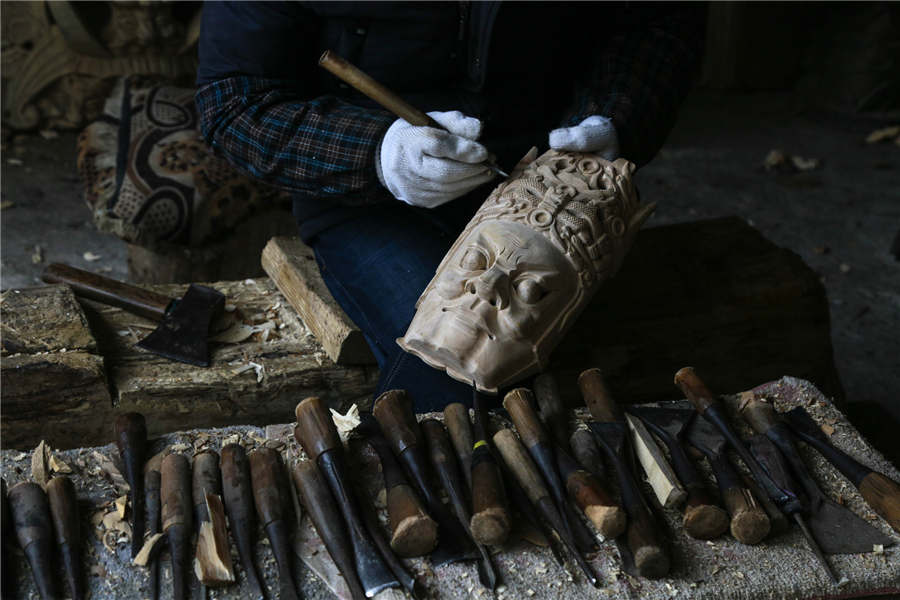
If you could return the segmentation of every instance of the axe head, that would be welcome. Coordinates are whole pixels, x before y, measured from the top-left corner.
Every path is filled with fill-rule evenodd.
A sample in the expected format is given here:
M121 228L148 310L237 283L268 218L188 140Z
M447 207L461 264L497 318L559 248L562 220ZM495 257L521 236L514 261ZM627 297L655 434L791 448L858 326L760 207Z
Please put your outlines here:
M181 299L173 302L158 328L136 345L141 348L169 359L204 367L209 366L209 349L207 340L210 326L224 308L225 296L212 288L192 284Z

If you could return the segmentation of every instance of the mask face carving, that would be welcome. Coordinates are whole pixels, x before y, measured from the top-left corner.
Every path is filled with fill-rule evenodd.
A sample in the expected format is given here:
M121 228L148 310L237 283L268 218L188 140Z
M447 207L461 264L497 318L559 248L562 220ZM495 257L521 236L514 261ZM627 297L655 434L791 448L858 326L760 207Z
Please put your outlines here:
M417 303L417 311L404 337L397 340L402 348L459 380L476 385L481 391L492 392L540 370L550 353L602 282L614 274L638 229L653 207L640 207L631 179L633 165L621 159L612 164L596 155L550 151L527 165L522 165L490 195L451 248Z

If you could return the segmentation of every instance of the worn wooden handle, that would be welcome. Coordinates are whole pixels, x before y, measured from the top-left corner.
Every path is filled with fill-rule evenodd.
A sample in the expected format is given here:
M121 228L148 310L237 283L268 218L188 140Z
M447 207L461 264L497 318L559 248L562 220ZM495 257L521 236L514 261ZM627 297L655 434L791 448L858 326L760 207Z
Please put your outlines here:
M602 535L607 539L615 538L625 531L627 519L625 511L611 496L598 480L589 473L581 469L574 469L564 475L567 491L579 507Z
M684 367L675 374L674 382L682 391L698 412L703 413L711 406L717 403L712 394L704 383L696 373L692 367Z
M223 485L223 499L231 521L237 520L244 521L253 517L253 508L252 489L249 462L244 448L238 444L234 443L222 446L220 461L220 472Z
M504 461L525 491L532 503L537 504L540 500L549 496L549 492L542 480L536 466L519 439L511 429L502 429L493 435L494 444Z
M151 291L60 263L54 263L47 266L42 274L42 280L48 283L68 284L76 295L98 301L102 303L122 308L135 314L159 321L163 319L173 299Z
M252 487L255 505L261 522L264 528L274 521L281 521L284 517L285 498L280 487L282 480L280 455L275 449L262 447L250 452L249 459Z
M873 509L890 524L893 529L900 532L900 485L882 474L873 471L862 480L858 487L862 496Z
M323 401L317 397L309 397L300 402L296 407L295 414L297 421L297 426L294 430L295 439L303 448L311 460L315 461L321 453L341 446L341 442L332 418Z
M174 525L184 525L184 529L188 531L192 530L191 475L191 469L188 460L184 455L177 453L168 454L163 460L161 467L161 475L162 527L164 532Z
M408 448L420 445L419 430L408 396L404 390L388 390L381 394L376 400L373 406L373 413L382 431L394 450L398 455Z
M206 449L194 455L192 467L192 495L195 507L200 506L205 506L206 502L205 498L207 493L222 496L222 490L219 462L220 462L219 454L212 450ZM203 514L208 514L204 509Z
M701 485L692 485L687 488L687 499L684 510L683 519L683 526L686 533L696 539L708 540L716 538L723 534L729 527L730 521L728 513L717 505L711 494Z
M584 371L579 375L578 382L580 390L593 419L599 422L616 422L623 421L623 415L613 398L604 380L601 370L596 368L592 368Z
M329 50L322 53L318 64L361 93L367 96L391 112L415 126L426 126L444 129L441 125L436 122L427 115L409 104L393 92L341 57Z
M722 498L730 517L730 531L733 537L743 544L752 545L759 543L770 533L771 525L768 516L749 489L741 485L734 485L721 490Z
M79 539L79 527L76 491L72 480L64 476L56 476L49 481L45 490L47 494L57 540L60 545L67 544L77 544Z
M458 402L449 404L444 408L444 423L448 432L470 492L472 488L471 473L472 457L474 441L468 408L463 404Z
M627 528L627 541L634 557L635 566L640 576L654 579L662 577L668 573L670 566L670 559L666 550L662 545L655 529L655 525L649 513L645 510L641 510L630 518Z
M21 548L24 552L29 564L41 598L57 598L56 574L53 567L53 526L47 497L41 486L33 482L20 482L9 490L9 500L11 512L12 524Z
M538 443L548 443L548 437L534 409L534 397L530 390L523 388L517 388L507 393L502 404L509 414L525 446L529 449Z
M774 408L769 402L754 398L750 398L741 403L740 409L740 414L751 426L757 433L764 434L779 421Z

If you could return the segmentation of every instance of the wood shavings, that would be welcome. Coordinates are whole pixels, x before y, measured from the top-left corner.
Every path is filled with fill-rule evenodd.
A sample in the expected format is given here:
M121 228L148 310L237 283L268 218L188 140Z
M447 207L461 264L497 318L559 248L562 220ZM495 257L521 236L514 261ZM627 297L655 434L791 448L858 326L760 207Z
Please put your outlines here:
M878 554L883 554L884 552L884 548L883 544L877 544L873 545L873 553Z
M258 383L262 382L265 376L265 370L264 366L258 363L252 362L248 362L248 363L237 368L231 371L235 375L239 375L243 373L251 370L251 369L255 371Z
M145 542L141 549L132 561L133 565L142 567L146 567L154 551L156 545L164 535L163 533L154 533Z
M130 488L128 484L114 463L107 456L97 451L93 451L92 456L102 472L106 474L107 477L119 492L127 492Z
M780 149L772 149L766 156L763 161L763 168L767 171L772 171L784 173L789 173L803 171L808 171L816 169L820 166L820 160L815 158L808 158L796 155L790 155Z
M900 125L896 125L874 130L864 139L867 144L873 144L894 139L900 139Z
M824 423L820 425L821 430L827 435L830 436L835 432L835 428L831 425L826 423Z
M83 259L88 262L94 262L103 257L90 251L88 251L83 253Z
M222 446L230 444L240 444L241 439L239 434L234 434L227 437L222 440Z
M127 496L124 495L117 498L114 503L119 519L124 519L125 517L127 502Z
M41 441L32 453L31 474L33 480L44 488L45 488L50 478L49 464L50 454L50 450L45 441Z
M330 409L331 415L342 442L347 442L350 434L360 423L359 410L357 405L353 404L348 410L346 414L342 414L333 409Z
M173 444L169 447L170 453L179 453L191 449L191 445L183 442L180 442Z
M49 460L49 466L51 470L55 473L66 474L71 474L73 471L70 465L58 458L55 454L51 454Z

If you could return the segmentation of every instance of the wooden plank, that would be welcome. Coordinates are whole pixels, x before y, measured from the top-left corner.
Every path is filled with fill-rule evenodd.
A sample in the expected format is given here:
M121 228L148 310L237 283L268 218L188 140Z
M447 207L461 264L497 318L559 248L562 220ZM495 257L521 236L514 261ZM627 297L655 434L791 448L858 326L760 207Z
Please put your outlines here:
M321 276L312 250L296 237L273 237L262 252L262 266L320 342L331 360L338 364L374 364L375 360L362 333L333 298Z

